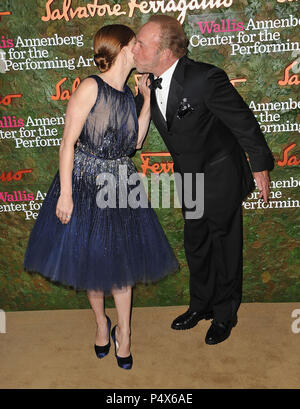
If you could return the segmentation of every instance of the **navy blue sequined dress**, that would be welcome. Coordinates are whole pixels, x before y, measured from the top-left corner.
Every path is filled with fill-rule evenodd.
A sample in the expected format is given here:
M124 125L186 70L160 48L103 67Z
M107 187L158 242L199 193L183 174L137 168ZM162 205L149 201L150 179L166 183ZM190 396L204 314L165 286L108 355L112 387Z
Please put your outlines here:
M122 92L113 88L97 75L92 75L98 85L98 94L97 99L87 118L75 149L72 177L72 193L74 206L69 224L62 224L56 216L56 207L60 192L59 170L56 174L41 207L29 239L24 261L25 270L39 273L53 281L72 286L76 289L100 290L109 295L112 290L137 283L155 281L179 269L178 263L155 213L151 206L145 207L120 206L116 199L116 207L98 207L97 196L105 184L97 183L97 176L109 173L115 177L117 185L121 184L119 165L126 165L128 179L137 169L129 156L135 152L138 125L133 95L127 84ZM135 186L127 185L127 194ZM117 199L121 194L117 193Z

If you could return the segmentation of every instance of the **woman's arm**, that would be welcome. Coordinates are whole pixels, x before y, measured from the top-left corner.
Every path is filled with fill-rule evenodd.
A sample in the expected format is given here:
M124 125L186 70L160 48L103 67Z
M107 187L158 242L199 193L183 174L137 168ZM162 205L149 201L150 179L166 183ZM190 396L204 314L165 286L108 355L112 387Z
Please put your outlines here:
M148 74L144 74L141 78L138 85L139 85L139 89L142 95L143 95L144 101L138 120L139 129L138 132L138 137L137 142L136 149L140 149L147 134L148 128L149 130L150 116L150 92L149 85L150 81L148 78Z
M60 195L57 203L56 212L57 216L63 224L68 223L73 210L72 189L72 176L74 156L74 145L80 134L86 119L97 98L97 84L93 78L88 78L82 82L70 99L67 106L65 124L64 130L59 152L59 164L60 186Z

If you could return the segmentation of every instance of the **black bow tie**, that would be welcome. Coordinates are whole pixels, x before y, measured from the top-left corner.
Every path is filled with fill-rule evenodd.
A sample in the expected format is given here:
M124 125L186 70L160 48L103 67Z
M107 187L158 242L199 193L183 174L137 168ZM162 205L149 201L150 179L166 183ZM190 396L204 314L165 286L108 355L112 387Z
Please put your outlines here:
M155 90L157 88L158 88L162 89L161 82L162 82L162 78L157 78L155 79L153 78L150 83L149 88Z

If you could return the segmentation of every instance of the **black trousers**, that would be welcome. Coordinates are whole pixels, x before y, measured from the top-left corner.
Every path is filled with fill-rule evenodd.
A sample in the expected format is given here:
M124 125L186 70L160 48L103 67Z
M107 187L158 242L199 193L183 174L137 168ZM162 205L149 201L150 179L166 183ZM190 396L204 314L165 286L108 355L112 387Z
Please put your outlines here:
M237 311L241 301L242 293L242 228L241 207L238 207L233 213L231 219L226 226L215 223L205 217L198 220L185 221L184 232L184 240L185 252L190 272L190 308L194 311L213 311L214 316L217 320L224 321L231 319Z
M242 296L242 274L243 264L242 260L243 246L242 213L241 205L244 179L242 158L239 148L235 150L221 160L206 167L204 174L204 211L203 216L197 219L189 219L185 217L187 208L182 204L183 214L185 218L184 225L184 245L186 257L190 272L190 308L194 311L204 312L213 311L215 318L220 321L230 320L238 310Z

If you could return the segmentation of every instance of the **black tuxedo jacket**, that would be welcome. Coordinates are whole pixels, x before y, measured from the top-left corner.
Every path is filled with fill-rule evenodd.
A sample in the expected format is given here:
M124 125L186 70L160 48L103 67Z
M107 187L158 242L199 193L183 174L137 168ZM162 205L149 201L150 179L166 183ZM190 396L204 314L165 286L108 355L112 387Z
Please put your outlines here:
M243 198L254 188L252 174L245 156L245 151L248 154L252 171L272 170L274 166L274 160L271 152L260 129L259 125L251 110L230 82L225 72L219 68L209 64L194 61L186 57L181 57L173 74L170 86L167 104L166 122L156 102L155 90L151 90L151 118L162 137L174 161L174 171L181 173L205 172L208 164L210 166L221 161L236 148L240 149L244 181ZM136 99L138 113L143 103L143 98L139 93ZM183 107L188 104L188 109Z

